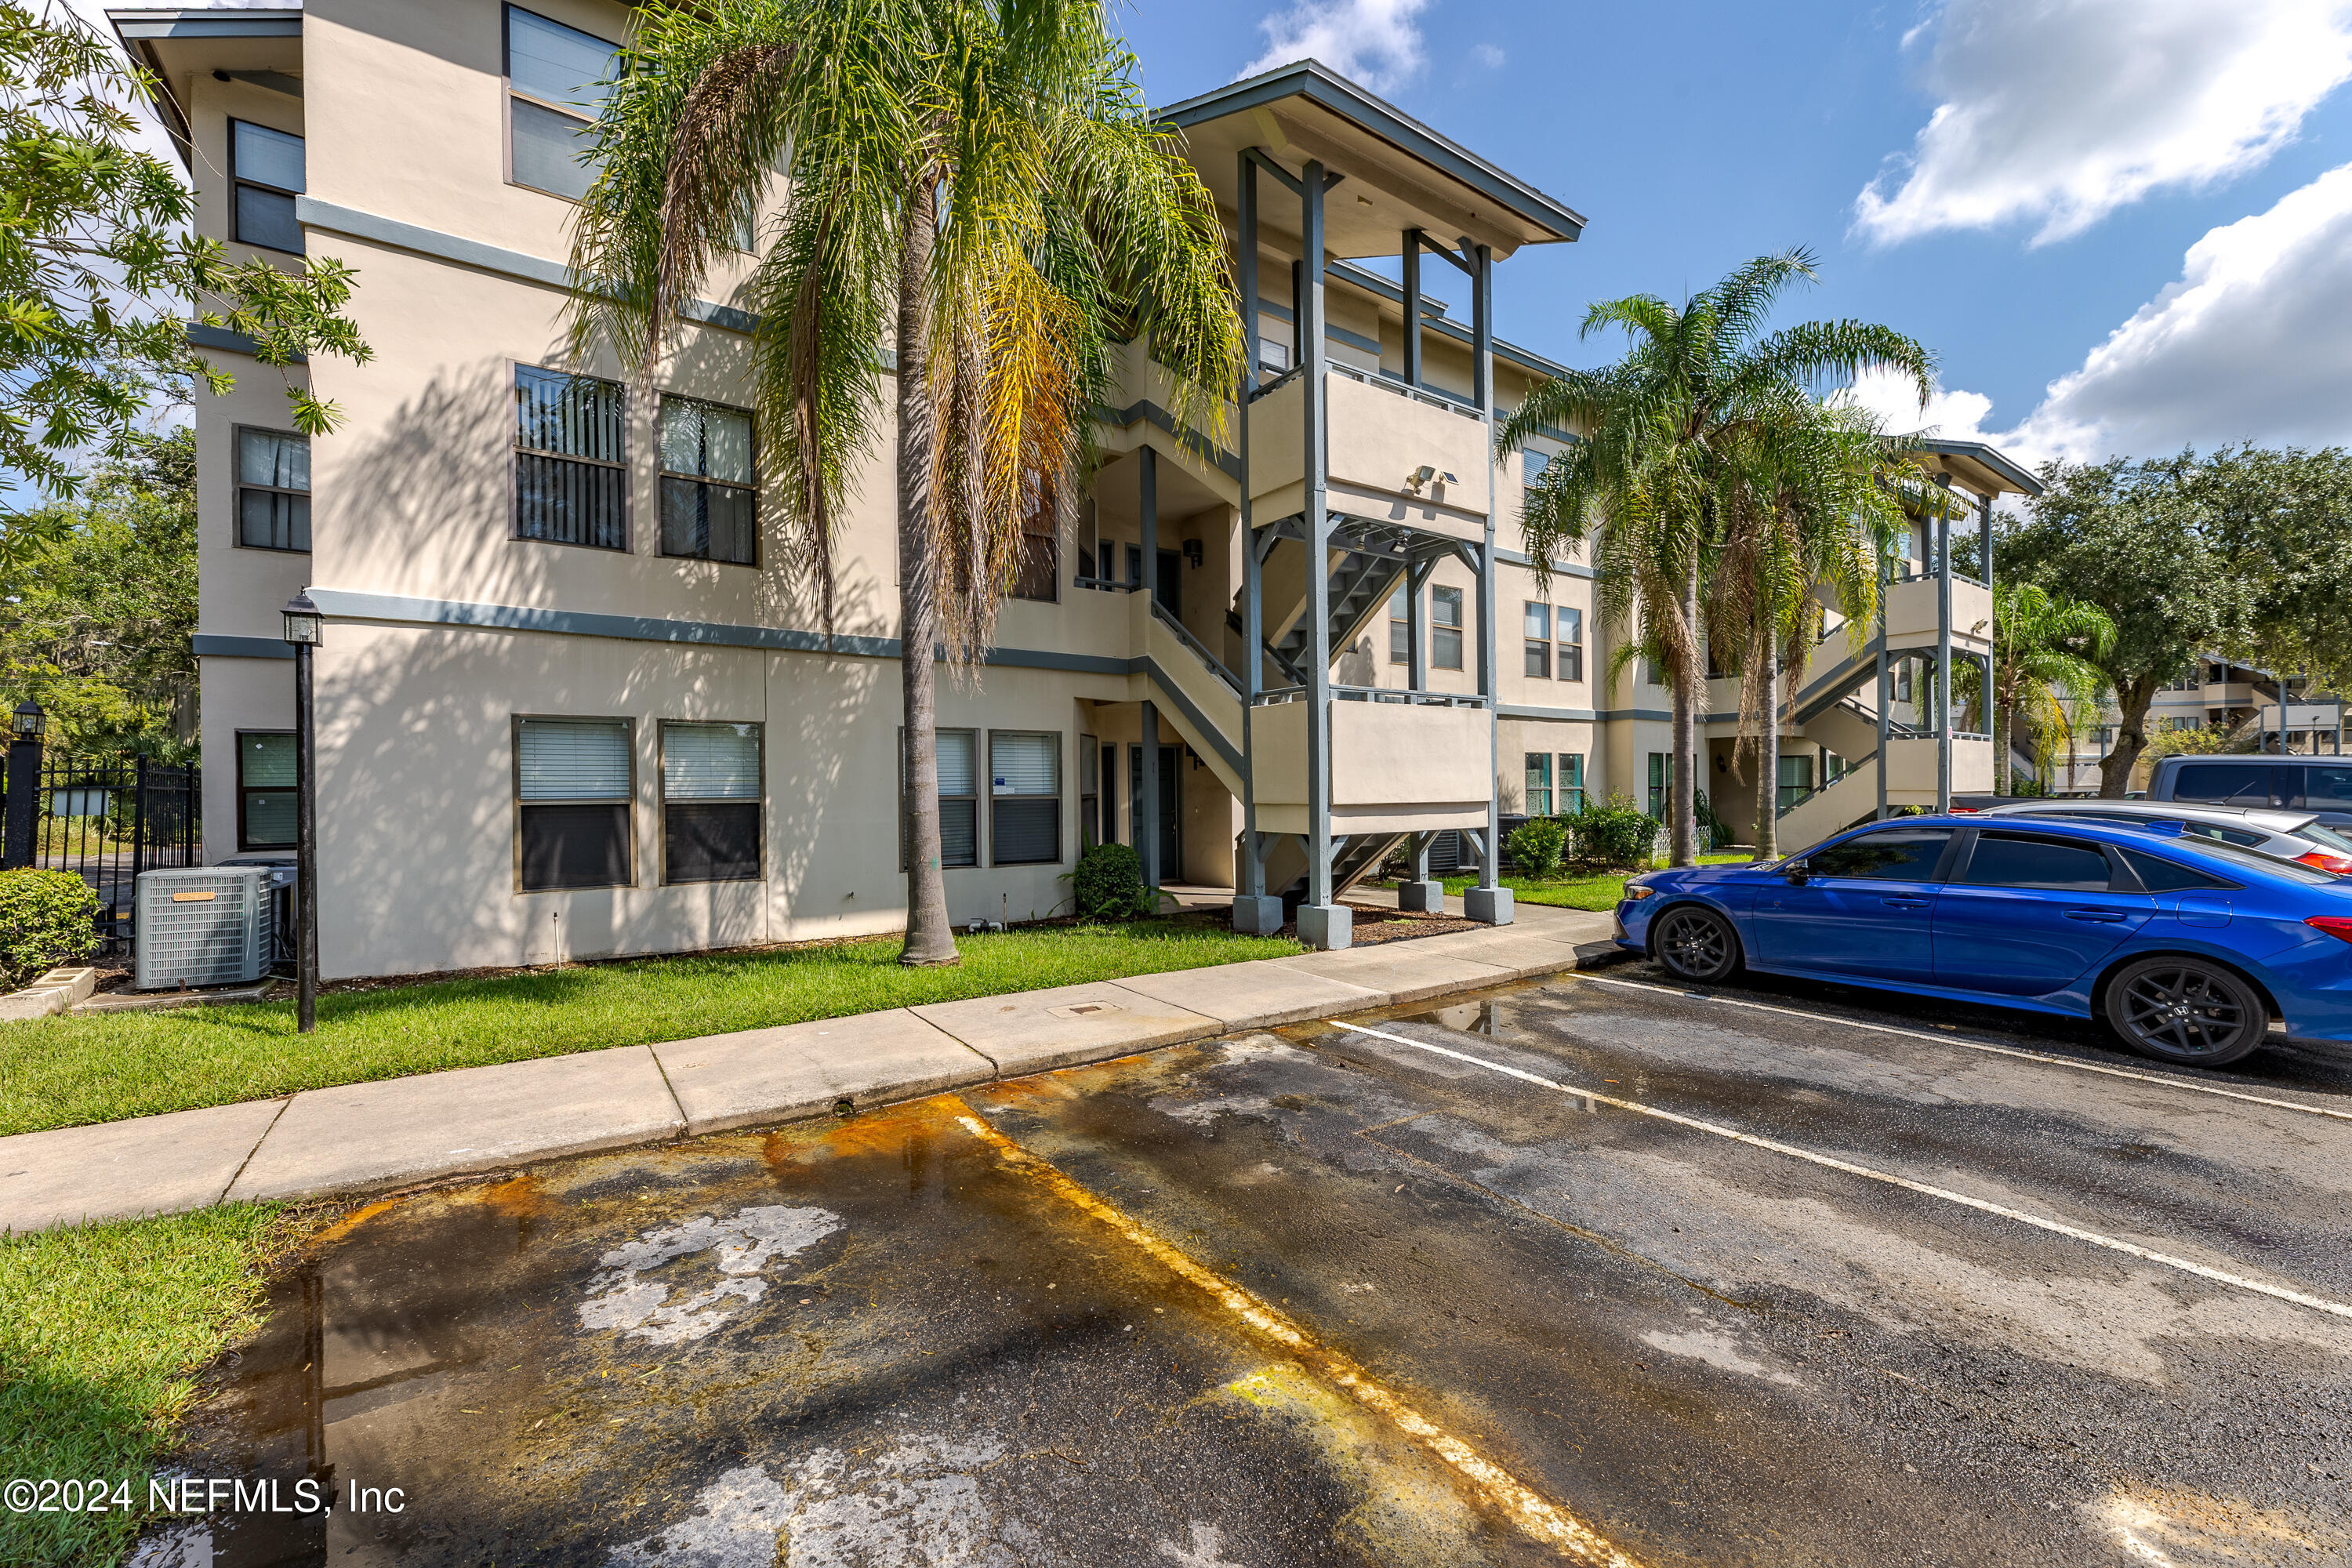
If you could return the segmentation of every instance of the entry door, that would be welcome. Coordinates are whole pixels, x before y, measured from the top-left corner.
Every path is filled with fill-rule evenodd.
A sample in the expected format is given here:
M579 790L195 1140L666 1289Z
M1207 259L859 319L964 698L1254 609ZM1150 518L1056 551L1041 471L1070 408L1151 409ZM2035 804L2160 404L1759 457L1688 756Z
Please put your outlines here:
M1984 830L1939 897L1932 921L1937 984L1996 994L2034 996L2059 991L2093 969L2153 915L2157 901L2145 892L2111 890L2119 879L2107 852L2095 843L2040 837L2026 833Z
M1180 879L1181 864L1179 823L1181 817L1179 747L1164 744L1159 747L1159 795L1160 820L1159 836L1160 876L1163 882ZM1143 746L1129 744L1129 842L1141 850L1140 825L1143 782Z
M1935 879L1953 837L1951 828L1889 828L1869 831L1807 853L1809 879L1767 886L1757 892L1751 921L1762 963L1773 969L1932 984L1931 922L1939 889Z

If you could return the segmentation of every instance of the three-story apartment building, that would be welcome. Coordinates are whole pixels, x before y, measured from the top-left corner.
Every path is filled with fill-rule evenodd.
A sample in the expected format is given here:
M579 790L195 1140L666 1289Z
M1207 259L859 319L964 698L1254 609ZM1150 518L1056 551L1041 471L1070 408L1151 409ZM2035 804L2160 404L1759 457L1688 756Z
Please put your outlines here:
M161 79L209 235L277 260L333 255L359 273L352 310L375 357L305 366L311 389L344 410L334 434L305 442L265 374L198 405L205 841L210 859L291 852L294 708L279 610L304 587L329 622L316 666L321 965L330 976L530 963L887 931L903 923L897 605L888 436L868 458L837 542L838 635L823 637L798 564L759 502L763 459L748 414L747 254L692 308L649 393L561 352L570 214L590 178L575 145L630 16L615 0L226 0L110 13L124 45ZM1585 221L1572 209L1309 61L1169 107L1229 223L1256 362L1221 444L1173 426L1156 367L1137 351L1097 433L1104 459L1082 504L1035 537L984 668L941 689L940 789L949 903L956 919L1022 919L1063 908L1078 848L1099 838L1135 843L1156 881L1235 889L1235 923L1264 930L1295 904L1310 942L1346 943L1345 887L1389 856L1423 857L1441 833L1489 847L1499 814L1651 792L1667 747L1664 695L1600 646L1587 564L1561 560L1540 593L1516 529L1522 481L1570 433L1502 463L1491 458L1493 420L1557 365L1496 335L1491 268L1526 246L1573 242ZM1491 887L1471 900L1480 919L1508 920L1508 893ZM1957 452L1951 476L1983 493L1989 468Z

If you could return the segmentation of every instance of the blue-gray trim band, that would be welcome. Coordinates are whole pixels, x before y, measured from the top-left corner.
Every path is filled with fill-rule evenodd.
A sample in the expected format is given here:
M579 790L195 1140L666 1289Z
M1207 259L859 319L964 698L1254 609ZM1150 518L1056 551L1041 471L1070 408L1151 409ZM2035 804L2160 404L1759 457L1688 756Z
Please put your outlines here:
M1600 716L1595 710L1588 709L1553 708L1509 704L1501 704L1496 710L1498 718L1555 721L1591 722L1597 721Z
M180 38L300 37L302 22L299 16L194 16L184 14L179 17L116 21L116 33L125 40Z
M1094 414L1099 422L1123 429L1140 422L1149 423L1179 441L1196 453L1209 450L1217 468L1238 483L1241 474L1240 458L1235 455L1211 446L1206 437L1190 426L1180 427L1169 412L1150 399L1137 401L1123 410L1097 405Z
M280 639L207 634L196 634L192 637L193 652L198 658L227 658L291 659L295 657L292 647Z
M1592 568L1570 563L1553 563L1551 569L1555 574L1585 579L1592 579L1596 576ZM1503 562L1530 567L1534 567L1535 560L1531 555L1497 547L1496 558Z
M297 196L297 218L303 226L398 248L555 289L569 289L575 279L566 264L304 196ZM737 308L695 300L681 306L677 313L684 319L747 335L757 330L758 317Z
M322 613L334 619L444 626L774 651L805 652L859 658L898 658L901 641L893 637L835 636L829 645L822 633L808 630L613 615L374 594L313 587L309 593ZM987 652L983 664L1125 677L1139 670L1133 659L1059 651L999 647Z
M186 329L187 342L199 349L258 357L259 346L256 341L239 332L198 322L190 322ZM307 356L299 353L291 356L290 363L307 363Z

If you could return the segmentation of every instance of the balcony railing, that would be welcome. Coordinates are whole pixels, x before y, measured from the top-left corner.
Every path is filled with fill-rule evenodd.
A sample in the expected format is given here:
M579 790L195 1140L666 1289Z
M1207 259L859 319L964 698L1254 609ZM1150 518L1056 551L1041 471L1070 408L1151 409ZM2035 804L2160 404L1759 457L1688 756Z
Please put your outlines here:
M1476 694L1450 693L1378 687L1333 685L1326 689L1334 700L1447 708L1484 709L1491 705L1489 698ZM1256 695L1256 705L1266 706L1307 700L1308 691L1303 685L1265 689Z
M1327 366L1331 372L1408 400L1419 402L1451 412L1464 417L1483 422L1485 415L1477 406L1423 387L1414 387L1383 374L1333 361Z

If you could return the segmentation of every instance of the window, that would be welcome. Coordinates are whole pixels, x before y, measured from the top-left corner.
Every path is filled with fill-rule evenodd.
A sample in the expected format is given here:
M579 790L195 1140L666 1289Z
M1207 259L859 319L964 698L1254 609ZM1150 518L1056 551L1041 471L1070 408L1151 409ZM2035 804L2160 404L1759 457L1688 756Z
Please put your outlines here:
M304 237L297 216L297 196L306 190L304 138L235 119L229 121L231 171L234 191L234 237L238 242L299 255L305 252Z
M1658 666L1653 658L1644 656L1640 661L1640 678L1643 684L1651 687L1663 687L1664 683Z
M1049 603L1058 602L1059 582L1057 518L1049 494L1041 494L1024 516L1018 557L1009 595L1013 598Z
M2271 804L2271 768L2267 764L2241 763L2202 763L2182 765L2174 780L2171 798L2248 807L2268 807Z
M1441 586L1431 589L1431 663L1434 668L1459 670L1463 668L1465 616L1463 589Z
M1525 674L1531 679L1551 679L1552 669L1551 607L1547 604L1528 602L1524 604Z
M1808 873L1814 876L1921 882L1932 880L1952 833L1948 829L1896 829L1864 834L1805 856Z
M1526 812L1530 816L1547 816L1552 815L1552 755L1548 752L1524 753L1526 772Z
M1892 675L1893 700L1907 704L1915 701L1914 660L1903 658L1895 663Z
M1406 587L1400 585L1393 593L1389 603L1389 660L1395 664L1410 664L1412 648L1410 612Z
M519 830L519 886L524 891L623 886L632 884L631 805L634 784L631 724L623 719L519 719L515 720Z
M1777 809L1784 813L1813 792L1813 758L1808 754L1781 755L1778 760Z
M2138 878L2144 890L2151 894L2198 889L2228 889L2235 885L2221 878L2154 855L2124 847L2118 851Z
M1650 752L1648 756L1648 814L1661 822L1666 820L1668 800L1673 789L1674 758L1671 753Z
M976 752L976 732L970 730L940 730L935 732L941 868L970 868L977 865L978 823ZM903 795L905 773L903 763L905 734L901 730ZM902 841L902 867L908 858Z
M1059 836L1058 734L992 731L990 740L992 863L995 865L1053 863L1061 859Z
M1287 373L1291 364L1290 347L1286 342L1260 336L1258 349L1262 374L1277 375Z
M310 455L307 437L295 434L239 427L235 431L237 479L237 543L248 547L301 552L310 550Z
M580 137L599 112L608 89L602 85L616 75L618 52L614 44L509 5L506 9L506 73L509 90L510 179L515 183L576 200L584 195L596 172L580 158L588 146Z
M2011 834L1987 832L1980 835L1959 881L1967 885L2083 891L2106 891L2113 877L2105 854L2098 845L2072 843Z
M664 722L661 728L664 881L671 884L760 879L762 850L761 726L756 723Z
M1584 680L1581 610L1571 606L1559 606L1556 613L1558 638L1558 679L1580 682Z
M1077 755L1080 764L1081 812L1080 816L1081 847L1090 847L1098 842L1098 825L1100 818L1098 743L1095 737L1082 735L1079 739Z
M2352 809L2352 767L2328 766L2289 770L2290 776L2300 784L2294 805L2312 810Z
M1549 455L1532 448L1523 450L1523 484L1531 486L1537 484L1550 462Z
M293 731L241 731L236 734L237 835L239 849L290 848L296 845L297 740Z
M717 405L666 395L660 405L661 553L749 565L757 564L757 485L751 418L748 413Z
M1559 815L1571 815L1581 811L1586 804L1585 775L1586 757L1580 753L1562 753L1559 755L1557 805Z
M520 365L516 368L516 476L515 531L518 538L615 550L627 549L622 388L610 382Z

